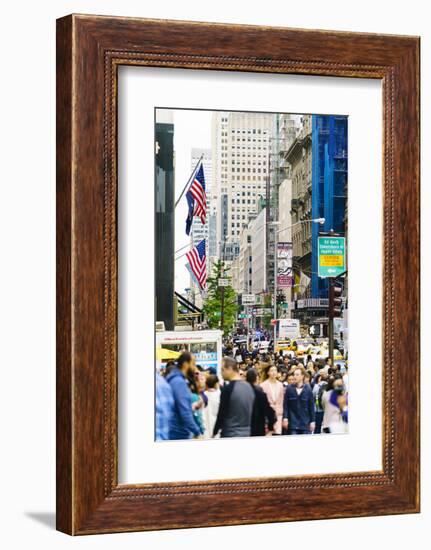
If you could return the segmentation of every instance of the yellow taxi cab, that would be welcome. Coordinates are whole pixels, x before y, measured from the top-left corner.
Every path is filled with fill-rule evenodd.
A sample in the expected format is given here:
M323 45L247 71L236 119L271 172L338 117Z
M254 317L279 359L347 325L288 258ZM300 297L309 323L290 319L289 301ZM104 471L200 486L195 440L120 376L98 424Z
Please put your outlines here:
M334 349L334 361L344 360L344 356L343 355L338 349Z
M289 339L284 339L286 340L281 340L277 341L276 350L276 352L285 351L291 351L291 340Z

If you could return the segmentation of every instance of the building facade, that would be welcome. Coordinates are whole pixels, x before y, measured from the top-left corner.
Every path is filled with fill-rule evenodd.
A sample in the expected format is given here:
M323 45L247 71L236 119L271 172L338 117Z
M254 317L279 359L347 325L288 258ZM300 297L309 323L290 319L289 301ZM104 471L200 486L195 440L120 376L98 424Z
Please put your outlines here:
M295 279L294 298L296 302L295 317L300 319L303 324L317 323L321 325L326 336L328 317L328 279L318 277L318 234L332 231L341 235L345 235L347 220L347 117L327 115L302 116L300 132L287 153L286 158L291 165L292 195L291 199L293 255ZM325 218L325 224L312 223L311 219Z
M317 274L318 270L318 248L317 243L319 232L323 231L328 232L332 230L342 236L346 234L347 218L347 170L348 166L347 141L347 116L319 115L314 115L312 125L313 160L312 167L312 218L325 217L325 224L321 226L313 226L312 231L312 275L311 280L312 296L316 298L328 297L328 280L319 278Z
M252 293L257 294L261 294L265 293L267 289L266 270L267 255L266 242L267 225L266 220L267 211L265 206L260 211L254 220L251 221L249 225L249 230L251 242L251 265Z
M213 170L214 198L218 205L217 227L216 231L220 257L225 257L226 261L233 261L239 253L239 243L242 229L248 225L249 215L257 213L257 204L259 196L264 197L266 193L266 185L268 173L268 165L270 136L275 115L267 113L225 112L215 112L213 116L212 129L212 149L213 157L212 166Z
M252 235L250 229L250 224L253 220L250 220L249 225L243 229L240 238L239 265L239 287L238 292L241 294L245 293L246 294L252 293Z
M266 202L268 206L267 217L268 230L267 235L267 289L272 295L276 295L278 304L282 302L284 306L277 309L277 317L290 317L290 310L285 307L292 301L292 288L281 288L275 285L275 265L279 266L279 260L275 258L279 248L278 243L291 243L291 231L290 227L292 223L291 208L291 166L286 159L286 153L296 138L299 131L299 116L283 113L275 116L272 134L270 140L270 151L269 178L267 184Z
M277 238L278 243L292 243L292 219L291 210L292 188L292 180L289 178L285 178L280 184L278 188L278 216L279 224L277 228L278 231ZM284 303L289 306L279 311L279 317L291 317L291 311L293 298L294 286L293 288L294 281L292 281L292 286L285 288L278 288L277 296L283 295Z
M155 131L156 147L155 170L155 192L156 202L155 229L155 251L163 250L163 254L155 254L155 297L156 321L164 321L166 330L174 330L174 264L175 230L174 223L175 217L174 212L175 206L174 167L174 124L172 111L166 110L157 110L156 126Z
M297 136L285 154L286 161L291 165L291 214L293 253L294 281L294 298L301 298L310 296L311 290L309 283L312 269L312 239L311 230L312 208L311 200L312 194L312 124L310 115L303 115L301 119L300 129Z

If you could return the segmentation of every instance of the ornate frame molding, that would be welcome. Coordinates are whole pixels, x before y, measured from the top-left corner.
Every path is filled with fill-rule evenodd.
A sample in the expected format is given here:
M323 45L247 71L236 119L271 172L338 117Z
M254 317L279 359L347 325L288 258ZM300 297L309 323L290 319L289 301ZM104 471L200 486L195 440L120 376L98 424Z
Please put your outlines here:
M419 323L419 42L417 38L298 30L280 28L86 16L71 16L58 20L58 139L57 143L58 239L58 335L57 528L70 534L274 521L301 519L303 497L313 504L306 516L315 518L414 512L419 510L419 420L419 343L417 330ZM383 83L384 122L384 191L383 343L384 351L383 471L340 474L118 486L117 467L117 250L116 217L117 177L117 71L119 65L129 65L281 73L381 79ZM395 376L394 343L402 338L413 342L414 367ZM414 410L394 398L403 391L399 380L414 376ZM200 516L187 513L194 505L189 497L200 497ZM266 501L263 511L252 508L255 494ZM192 27L194 39L184 44L179 37L189 35ZM341 487L344 508L341 513L337 506ZM255 46L263 35L266 45ZM212 511L202 515L202 506ZM273 48L278 57L268 55ZM403 141L409 135L409 147ZM226 45L219 49L218 40ZM400 261L407 256L408 264ZM409 233L401 231L407 225Z

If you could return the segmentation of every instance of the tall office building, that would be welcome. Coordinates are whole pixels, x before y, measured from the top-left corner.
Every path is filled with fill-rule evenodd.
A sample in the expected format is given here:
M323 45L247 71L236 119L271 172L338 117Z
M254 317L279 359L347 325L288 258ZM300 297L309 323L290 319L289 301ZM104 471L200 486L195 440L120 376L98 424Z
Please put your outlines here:
M255 218L249 223L249 232L251 239L251 268L252 272L251 283L251 289L254 294L263 294L267 289L267 278L266 280L267 271L266 267L267 261L267 250L266 245L267 241L266 237L267 229L267 225L266 221L267 211L266 207L263 207Z
M214 112L212 126L212 142L213 196L217 204L217 239L219 250L219 256L228 262L232 262L239 253L239 244L242 229L248 225L249 215L256 214L259 197L265 197L268 172L269 146L274 119L277 115L266 113L234 112Z
M238 275L238 293L242 294L243 293L248 294L252 292L252 237L250 227L256 215L253 215L250 220L249 225L245 228L243 230L240 237L240 249L238 259L239 272Z
M266 265L267 273L266 277L268 291L273 293L275 288L274 270L275 264L275 239L279 242L291 242L291 231L280 231L285 227L291 226L292 222L291 211L291 166L286 159L286 153L295 140L299 130L299 116L286 113L275 115L273 122L272 134L270 140L270 151L269 174L266 191L267 217L268 230L267 235L267 261ZM284 294L287 301L291 300L290 294L279 288L277 294ZM277 227L271 222L281 222Z
M347 184L347 117L328 115L307 115L302 117L301 129L297 137L285 155L291 166L292 190L292 222L293 260L296 285L294 295L297 300L297 309L293 312L295 317L300 319L302 324L323 323L323 334L326 334L326 329L328 310L328 280L318 276L318 250L317 241L319 232L327 232L332 229L343 236L346 226ZM324 226L310 221L319 218L325 218Z
M155 174L156 216L155 229L156 251L163 251L163 254L156 254L156 272L157 276L155 281L156 289L156 320L165 322L166 330L174 330L174 324L174 224L175 196L174 173L174 128L172 111L158 108L156 116L156 161Z
M312 218L325 217L325 226L317 226L313 224L312 231L312 297L324 297L328 296L328 280L317 277L318 265L318 250L317 241L319 231L328 231L332 230L341 235L345 235L347 222L347 164L348 160L347 143L347 116L313 115L312 128L312 148L313 152L312 169Z
M308 284L312 272L311 259L312 250L311 225L312 177L312 115L304 115L301 120L300 129L297 136L284 156L291 167L291 175L292 185L291 198L293 257L293 265L296 278L295 296L300 297L310 297L311 289Z
M278 204L279 218L278 216L279 225L277 228L277 242L279 243L279 247L287 243L292 243L292 220L291 209L292 187L292 180L285 177L278 187ZM285 308L278 312L280 317L291 317L291 305L295 290L293 276L291 286L283 287L283 285L277 284L277 294L278 296L282 295L284 302L290 304L287 309ZM280 257L277 261L280 262ZM277 264L280 268L280 263Z

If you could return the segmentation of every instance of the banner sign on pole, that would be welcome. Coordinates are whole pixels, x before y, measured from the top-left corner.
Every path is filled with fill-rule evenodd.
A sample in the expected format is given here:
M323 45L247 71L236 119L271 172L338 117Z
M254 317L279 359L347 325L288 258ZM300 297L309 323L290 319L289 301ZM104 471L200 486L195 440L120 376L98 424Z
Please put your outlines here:
M293 286L292 254L293 252L292 242L277 242L277 287L281 289L288 288Z
M345 237L318 236L318 276L322 278L332 277L336 277L346 271L345 262Z

